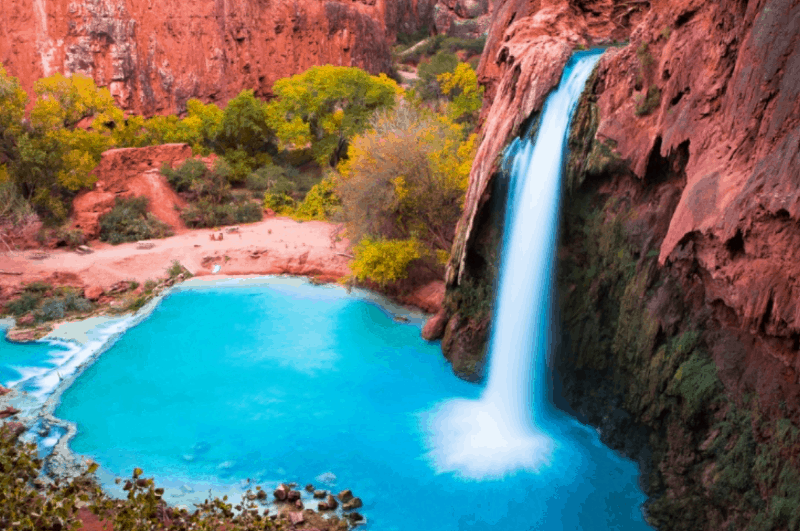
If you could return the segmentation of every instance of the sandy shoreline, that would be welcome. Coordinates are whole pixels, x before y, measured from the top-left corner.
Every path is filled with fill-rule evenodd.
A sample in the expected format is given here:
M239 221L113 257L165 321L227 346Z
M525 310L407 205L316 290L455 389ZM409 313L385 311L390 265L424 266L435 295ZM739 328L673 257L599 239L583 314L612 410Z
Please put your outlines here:
M284 274L310 277L325 282L334 282L350 275L348 241L339 237L339 225L320 221L299 222L285 217L271 217L259 222L216 230L201 229L184 232L168 238L114 246L97 241L91 243L92 253L84 254L64 249L40 251L0 252L0 303L11 298L26 283L41 280L57 285L68 285L97 292L106 291L119 281L136 281L140 283L165 278L167 269L176 260L196 276L234 277L276 275ZM436 281L421 286L402 301L432 314L440 308L444 293L444 282Z
M57 275L65 282L106 288L121 280L134 280L142 283L149 279L164 277L166 270L175 259L196 276L212 274L215 265L219 265L219 273L229 275L251 275L288 274L337 278L349 275L346 240L335 241L336 225L319 221L299 222L286 218L273 217L256 223L241 225L234 232L230 226L217 231L206 229L192 230L168 238L141 243L128 243L115 246L97 241L91 243L92 253L82 254L67 250L29 251L0 253L0 270L10 274L0 275L0 286L12 286ZM211 235L221 235L223 240L212 240Z

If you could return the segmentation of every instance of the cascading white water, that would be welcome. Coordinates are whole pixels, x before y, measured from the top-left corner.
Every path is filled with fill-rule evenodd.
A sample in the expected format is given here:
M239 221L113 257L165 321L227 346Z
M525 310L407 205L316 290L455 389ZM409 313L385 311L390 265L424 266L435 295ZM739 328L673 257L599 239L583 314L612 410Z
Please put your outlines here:
M551 323L553 282L563 159L568 129L574 109L600 53L593 52L574 57L566 67L559 87L547 98L536 138L516 141L506 153L506 165L512 167L499 282L490 341L488 385L479 401L453 400L444 404L428 418L432 461L440 472L451 471L467 477L497 477L520 469L535 470L546 462L556 442L549 437L542 425L548 407L546 366L553 339Z

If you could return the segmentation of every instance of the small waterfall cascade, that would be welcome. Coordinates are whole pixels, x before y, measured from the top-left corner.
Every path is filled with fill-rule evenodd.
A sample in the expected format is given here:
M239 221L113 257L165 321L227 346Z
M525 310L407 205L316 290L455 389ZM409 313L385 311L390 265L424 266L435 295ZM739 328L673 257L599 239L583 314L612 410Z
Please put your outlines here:
M479 400L451 400L427 417L431 460L437 470L475 478L500 477L521 469L534 471L546 465L557 441L548 435L545 425L549 409L547 361L554 339L552 322L555 260L564 152L571 118L587 80L600 56L600 51L577 53L566 66L559 87L547 98L537 132L532 138L517 139L506 152L504 164L510 171L510 177L499 280L489 347L489 373L487 386Z

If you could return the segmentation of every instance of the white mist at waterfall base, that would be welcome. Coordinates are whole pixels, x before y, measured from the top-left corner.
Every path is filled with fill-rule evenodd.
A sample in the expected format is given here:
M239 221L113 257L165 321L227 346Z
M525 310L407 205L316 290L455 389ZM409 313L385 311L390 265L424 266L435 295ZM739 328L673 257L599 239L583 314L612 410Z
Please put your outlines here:
M594 66L599 59L599 52L575 57L566 67L559 88L548 97L535 140L527 139L508 150L506 157L513 157L498 290L490 342L488 384L479 400L452 400L439 405L434 411L424 415L422 420L429 437L429 459L438 473L451 472L458 476L477 479L501 477L522 470L535 473L550 465L560 442L554 434L558 429L548 430L547 359L554 339L551 326L554 260L558 227L561 173L568 129L574 109Z

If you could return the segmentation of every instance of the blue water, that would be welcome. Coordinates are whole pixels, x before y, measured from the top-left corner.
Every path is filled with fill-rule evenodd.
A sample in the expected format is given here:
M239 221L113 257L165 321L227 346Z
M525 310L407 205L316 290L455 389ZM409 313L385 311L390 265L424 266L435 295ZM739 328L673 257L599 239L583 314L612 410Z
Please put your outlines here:
M188 505L195 492L226 492L247 479L273 488L280 481L312 482L323 488L350 488L364 500L369 529L403 530L524 529L645 529L639 507L645 498L636 487L637 468L598 443L596 433L576 424L564 425L562 460L534 472L521 472L498 479L472 480L437 471L428 454L430 448L424 418L435 405L451 397L478 398L482 389L457 379L442 358L438 346L420 340L420 324L398 323L381 307L338 288L279 282L266 285L193 289L172 293L145 322L131 329L65 392L55 415L78 423L78 434L70 445L77 453L95 458L108 473L106 486L111 488L113 475L127 477L136 465L168 487L169 502ZM335 475L335 486L315 479L327 473Z

